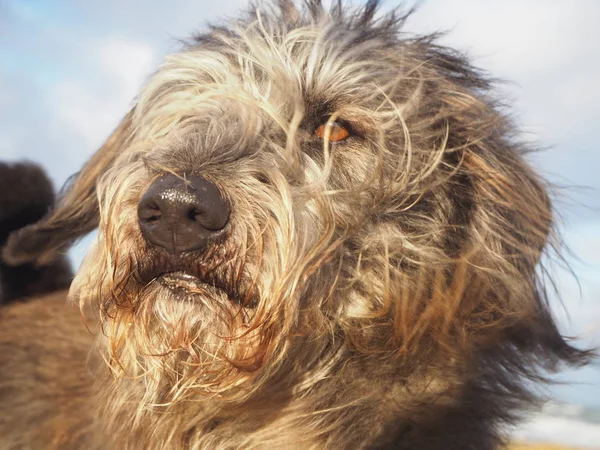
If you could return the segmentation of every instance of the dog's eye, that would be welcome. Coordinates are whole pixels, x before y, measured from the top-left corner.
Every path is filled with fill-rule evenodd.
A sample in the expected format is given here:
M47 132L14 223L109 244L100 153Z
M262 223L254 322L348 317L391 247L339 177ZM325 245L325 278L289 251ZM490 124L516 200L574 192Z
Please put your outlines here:
M328 138L330 142L337 142L342 141L350 137L351 133L350 129L346 124L342 122L332 121L328 121L320 125L315 131L316 134L319 138L324 139L326 134L327 129L329 126L329 133Z

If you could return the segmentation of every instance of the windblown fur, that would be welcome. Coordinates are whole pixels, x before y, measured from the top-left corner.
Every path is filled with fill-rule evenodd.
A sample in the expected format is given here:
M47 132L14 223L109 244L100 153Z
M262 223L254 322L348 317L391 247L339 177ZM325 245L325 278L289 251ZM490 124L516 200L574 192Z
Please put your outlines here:
M150 79L119 127L74 180L58 207L43 220L12 235L3 253L6 262L48 261L84 233L99 226L99 236L70 288L69 298L102 325L92 353L96 397L89 401L93 426L85 448L154 449L304 448L495 449L505 442L506 427L536 402L531 383L563 364L582 364L588 355L574 348L560 335L549 310L539 264L542 253L553 245L553 212L546 185L523 158L530 148L519 140L517 130L494 95L491 80L469 64L463 55L436 43L437 36L412 36L403 30L406 14L380 14L374 1L357 10L336 5L329 10L312 0L300 8L285 0L276 5L257 7L245 16L193 37L181 52L170 56ZM151 182L164 173L198 173L215 184L232 207L226 236L204 251L171 255L146 243L139 228L136 207ZM178 294L158 281L163 273L184 270L204 281L204 286ZM333 143L314 134L320 125L337 121L351 131L349 139ZM0 433L18 443L13 430L0 423Z

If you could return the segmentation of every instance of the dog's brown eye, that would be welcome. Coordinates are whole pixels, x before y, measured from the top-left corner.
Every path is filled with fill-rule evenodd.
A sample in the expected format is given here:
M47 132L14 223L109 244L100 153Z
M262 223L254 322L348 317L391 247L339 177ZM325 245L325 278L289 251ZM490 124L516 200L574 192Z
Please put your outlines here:
M317 128L315 132L319 138L324 139L326 133L327 127L330 127L329 135L328 137L330 142L338 142L347 139L351 134L348 128L343 124L339 122L330 122L328 121Z

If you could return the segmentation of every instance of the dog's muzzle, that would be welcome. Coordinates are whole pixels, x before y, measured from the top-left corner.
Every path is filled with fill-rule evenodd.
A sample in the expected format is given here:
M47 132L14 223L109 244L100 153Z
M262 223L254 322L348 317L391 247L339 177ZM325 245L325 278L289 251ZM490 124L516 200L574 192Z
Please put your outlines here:
M160 247L172 254L177 255L183 252L204 250L212 240L222 234L228 223L230 214L230 207L228 201L223 198L216 185L202 177L195 175L184 175L180 177L170 174L166 174L155 180L151 185L138 203L138 217L140 229L144 238L149 244Z

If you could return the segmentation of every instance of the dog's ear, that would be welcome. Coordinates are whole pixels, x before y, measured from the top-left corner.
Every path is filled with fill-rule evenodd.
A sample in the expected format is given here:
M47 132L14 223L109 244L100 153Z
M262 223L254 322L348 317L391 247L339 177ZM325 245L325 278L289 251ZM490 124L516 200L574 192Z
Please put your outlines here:
M469 264L478 268L468 276L468 286L463 290L474 299L477 295L483 301L473 302L473 311L467 322L484 341L487 333L498 331L509 341L513 351L518 350L540 360L540 365L550 370L555 370L558 363L565 362L576 365L582 364L589 358L589 353L572 347L568 339L562 336L552 315L546 292L548 282L545 278L543 255L550 250L558 250L560 243L554 229L554 213L548 185L531 168L519 150L519 144L512 145L506 140L488 139L486 153L483 147L467 152L463 161L465 172L469 178L473 197L476 205L470 213L470 250ZM510 360L511 364L520 365L520 361ZM479 287L471 293L473 285ZM523 365L519 370L527 370Z
M38 222L16 231L10 235L2 254L3 260L10 264L35 263L41 265L47 264L59 255L63 253L79 238L91 231L98 226L99 214L96 186L99 179L102 175L131 140L133 135L132 117L133 109L125 117L103 145L84 166L80 172L73 176L65 186L56 207L52 210Z

